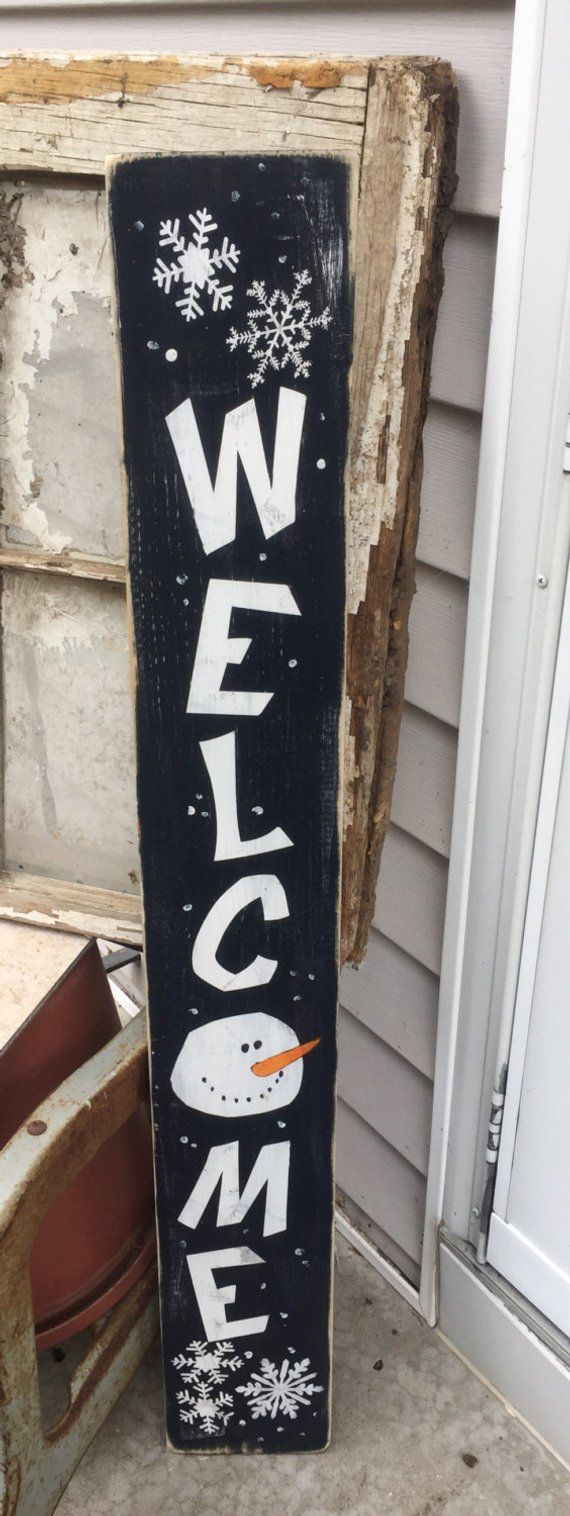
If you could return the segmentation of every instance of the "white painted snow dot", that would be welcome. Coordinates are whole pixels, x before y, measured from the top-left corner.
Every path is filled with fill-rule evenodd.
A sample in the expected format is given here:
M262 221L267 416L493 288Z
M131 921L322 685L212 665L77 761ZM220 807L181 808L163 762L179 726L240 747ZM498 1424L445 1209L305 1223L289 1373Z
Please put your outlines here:
M141 220L137 220L134 224L134 229L140 232L144 229L144 224Z
M259 561L264 562L267 560L267 554L262 552L259 555Z
M178 356L178 351L174 348L168 348L165 353L165 358L167 362L171 363L175 362Z
M187 912L191 911L193 907L191 903L185 903L183 907L184 912Z
M190 1014L194 1015L198 1015L199 1013L199 1009L195 1007L191 1008L190 1009Z
M325 413L321 412L320 415L320 420L323 421L325 420Z
M260 1288L261 1290L265 1290L267 1287L266 1283L264 1281L262 1284L261 1282Z
M188 816L192 816L196 814L196 808L193 806L188 806L187 811Z
M184 1135L180 1137L180 1142L183 1144L187 1144L189 1139L188 1138L188 1137Z
M196 1142L192 1142L190 1146L194 1149L196 1149L198 1145Z
M279 263L282 264L286 263L287 259L287 255L279 255L278 260Z
M252 806L252 813L259 815L263 815L263 807L258 805Z
M284 1129L285 1129L286 1125L287 1124L283 1121L279 1120L278 1123L279 1128Z
M316 465L318 469L322 471L326 468L326 462L324 458L319 458Z
M265 163L264 162L260 162L259 161L258 166L259 171L264 172L266 167Z
M240 1420L239 1423L240 1426L244 1427L246 1424L245 1420Z
M298 1256L302 1256L304 1249L300 1247L295 1249L295 1255Z
M293 669L293 668L297 667L297 660L295 659L289 659L288 664L289 668Z
M186 607L188 607L189 603L190 603L188 598L184 598L183 602L183 606Z
M159 351L159 343L153 340L149 340L147 343L147 348L151 351Z
M196 795L196 799L201 801L202 800L204 799L203 794L197 792Z
M271 212L271 219L276 220L280 219L280 213L275 210Z
M204 810L200 812L201 816L205 818L208 818L209 813L205 810Z
M187 581L188 576L185 574L181 574L176 576L176 581L180 586L184 585Z
M293 998L294 1002L300 1002L302 997L300 996L302 995L295 995Z
M316 976L312 973L310 973L309 972L308 977L310 981L314 981L315 977Z
M240 197L240 192L235 188L231 193L231 198L233 202L239 201Z
M246 1351L244 1355L245 1358L250 1359L251 1359L253 1355L251 1351Z
M282 1319L286 1320L288 1316L288 1313L286 1312L280 1312L280 1315Z

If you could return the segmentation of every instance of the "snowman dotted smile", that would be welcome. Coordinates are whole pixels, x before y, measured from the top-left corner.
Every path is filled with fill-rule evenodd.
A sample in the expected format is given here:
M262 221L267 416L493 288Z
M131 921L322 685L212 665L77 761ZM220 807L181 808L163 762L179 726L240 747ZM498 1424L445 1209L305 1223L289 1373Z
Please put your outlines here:
M301 1044L294 1030L280 1019L263 1012L255 1012L220 1019L189 1033L174 1067L170 1082L175 1094L188 1106L208 1114L230 1116L256 1114L262 1101L266 1109L278 1109L294 1101L299 1091L303 1075L303 1058L316 1046L320 1039Z

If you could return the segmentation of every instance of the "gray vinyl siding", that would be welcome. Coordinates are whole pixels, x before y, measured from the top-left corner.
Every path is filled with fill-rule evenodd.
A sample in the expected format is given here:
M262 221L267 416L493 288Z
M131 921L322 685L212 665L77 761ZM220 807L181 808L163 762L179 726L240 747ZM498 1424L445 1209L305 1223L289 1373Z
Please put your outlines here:
M424 439L425 461L415 598L411 614L409 665L391 824L384 849L373 928L366 961L360 971L344 970L341 994L337 1178L341 1203L354 1223L415 1285L419 1280L431 1118L438 993L452 818L470 557L495 256L508 81L505 56L513 15L506 7L481 6L479 47L474 39L475 8L456 4L445 8L402 6L400 41L396 7L390 9L390 37L395 51L409 49L414 17L419 20L418 50L445 54L457 67L461 109L456 214L445 252L446 279L433 358L431 397ZM468 24L473 44L469 60L464 52ZM490 96L489 63L493 74L493 100Z

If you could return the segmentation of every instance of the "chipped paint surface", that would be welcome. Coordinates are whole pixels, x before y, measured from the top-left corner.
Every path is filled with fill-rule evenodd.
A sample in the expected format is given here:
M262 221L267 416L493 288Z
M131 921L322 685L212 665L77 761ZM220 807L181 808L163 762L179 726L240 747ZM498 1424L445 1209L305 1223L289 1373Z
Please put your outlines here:
M5 814L7 866L119 890L136 891L138 884L138 857L125 602L115 587L8 572L4 576L3 607L4 672L6 725Z
M0 441L0 473L3 499L2 538L6 545L22 544L50 552L80 552L101 557L121 558L124 550L115 371L110 312L110 276L105 200L100 190L26 182L24 194L17 181L3 183L5 242L16 240L16 255L3 280L3 364L0 373L0 408L9 421Z
M367 397L367 408L354 439L350 481L350 509L348 520L347 566L347 611L354 616L366 595L370 549L379 542L382 525L393 526L398 500L402 426L406 396L405 360L414 310L411 294L417 285L424 256L424 234L418 229L424 224L433 191L433 180L422 170L430 144L427 102L421 98L421 82L412 78L406 81L409 118L423 114L423 133L409 129L402 143L401 171L402 183L397 231L394 240L394 256L376 360ZM353 755L350 741L347 751L349 778L353 777Z

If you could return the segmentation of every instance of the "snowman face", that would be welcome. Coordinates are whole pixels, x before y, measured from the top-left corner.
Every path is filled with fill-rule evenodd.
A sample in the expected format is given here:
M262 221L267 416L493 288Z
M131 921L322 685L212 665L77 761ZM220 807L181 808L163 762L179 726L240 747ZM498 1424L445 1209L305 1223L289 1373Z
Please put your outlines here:
M191 1032L186 1039L173 1070L171 1082L175 1094L188 1106L205 1113L225 1117L263 1114L285 1107L296 1098L302 1082L304 1057L320 1039L301 1045L295 1032L284 1022L266 1013L257 1012L223 1018Z

